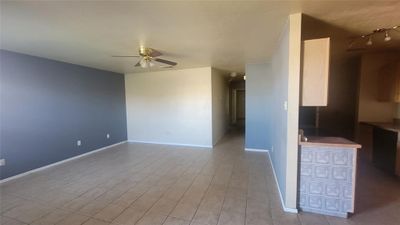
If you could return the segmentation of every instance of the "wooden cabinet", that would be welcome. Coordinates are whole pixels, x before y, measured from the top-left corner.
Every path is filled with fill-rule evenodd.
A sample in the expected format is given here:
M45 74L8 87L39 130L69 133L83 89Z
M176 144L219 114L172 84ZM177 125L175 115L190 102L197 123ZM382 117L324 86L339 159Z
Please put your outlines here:
M302 63L301 98L301 106L327 106L328 102L328 89L329 71L330 49L330 38L323 38L317 39L307 40L303 41L302 52Z
M386 65L380 69L379 74L379 76L380 80L378 81L379 89L378 101L389 102L395 102L400 103L400 62L394 62L396 63L391 63Z

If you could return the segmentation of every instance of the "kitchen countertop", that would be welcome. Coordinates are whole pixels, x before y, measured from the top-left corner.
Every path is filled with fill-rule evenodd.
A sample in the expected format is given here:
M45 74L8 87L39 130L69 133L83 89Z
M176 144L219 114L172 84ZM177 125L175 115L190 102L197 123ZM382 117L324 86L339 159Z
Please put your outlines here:
M400 125L398 124L397 124L390 122L362 122L360 123L365 124L378 127L384 129L396 132L400 132Z
M307 137L308 141L300 141L299 145L304 146L315 146L334 147L358 149L361 148L361 145L344 138L340 137L317 137L319 136L314 137L310 136L312 137Z

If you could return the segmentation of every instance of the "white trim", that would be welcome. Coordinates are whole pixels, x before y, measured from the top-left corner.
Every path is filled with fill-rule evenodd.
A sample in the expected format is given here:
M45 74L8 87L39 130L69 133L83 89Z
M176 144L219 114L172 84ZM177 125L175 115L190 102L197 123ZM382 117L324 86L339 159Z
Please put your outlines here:
M294 213L298 214L298 209L296 208L290 208L286 207L284 202L282 194L279 186L278 181L274 167L273 163L272 162L271 157L269 153L270 152L266 152L268 153L268 158L270 162L272 169L275 180L279 194L281 202L282 207L285 212Z
M206 148L213 148L213 146L211 145L201 145L187 144L177 143L161 142L145 141L132 140L128 140L129 143L138 143L151 144L164 145L181 146L193 147Z
M33 173L36 173L50 168L62 164L66 163L70 161L76 160L80 158L88 156L99 152L116 146L127 142L128 141L123 141L117 143L100 148L86 153L82 154L69 158L41 167L19 174L15 175L16 176L9 177L5 179L0 180L0 185L1 185L10 181L24 177Z
M243 149L246 151L257 152L268 152L270 151L266 149L262 149L248 148Z

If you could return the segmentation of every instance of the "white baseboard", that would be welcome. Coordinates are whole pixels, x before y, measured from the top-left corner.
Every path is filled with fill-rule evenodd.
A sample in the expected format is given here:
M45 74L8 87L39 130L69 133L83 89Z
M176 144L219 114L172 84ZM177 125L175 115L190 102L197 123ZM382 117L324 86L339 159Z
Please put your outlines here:
M298 209L296 208L290 208L286 207L284 202L283 198L279 185L278 181L274 167L271 157L268 151L268 158L270 162L272 169L274 177L276 183L280 198L282 207L285 212L294 213L298 213Z
M82 154L69 158L41 167L31 170L28 171L5 179L0 180L0 185L17 179L24 177L28 175L42 171L58 165L66 163L70 161L76 160L83 157L89 156L89 155L97 153L116 146L127 142L128 141L123 141L118 143L117 143L107 146L101 148Z
M187 144L177 143L161 142L145 141L132 140L128 140L129 143L136 143L151 144L164 145L181 146L193 147L206 148L213 148L213 146L211 145L199 145Z
M269 150L265 149L261 149L249 148L245 148L245 151L260 152L269 152Z

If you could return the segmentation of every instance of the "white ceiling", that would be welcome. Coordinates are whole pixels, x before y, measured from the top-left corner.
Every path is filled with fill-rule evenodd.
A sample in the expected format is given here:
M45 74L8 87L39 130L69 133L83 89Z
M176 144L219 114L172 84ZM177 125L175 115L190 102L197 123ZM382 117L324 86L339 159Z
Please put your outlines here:
M132 66L137 62L135 58L112 58L111 55L136 54L139 44L154 48L164 53L162 58L179 62L177 68L212 66L223 70L243 72L246 63L264 62L269 60L289 14L301 12L358 34L367 33L376 28L392 26L400 24L400 1L321 1L187 1L171 2L167 1L155 2L111 1L18 1L1 2L1 48L23 53L122 73L142 71Z

